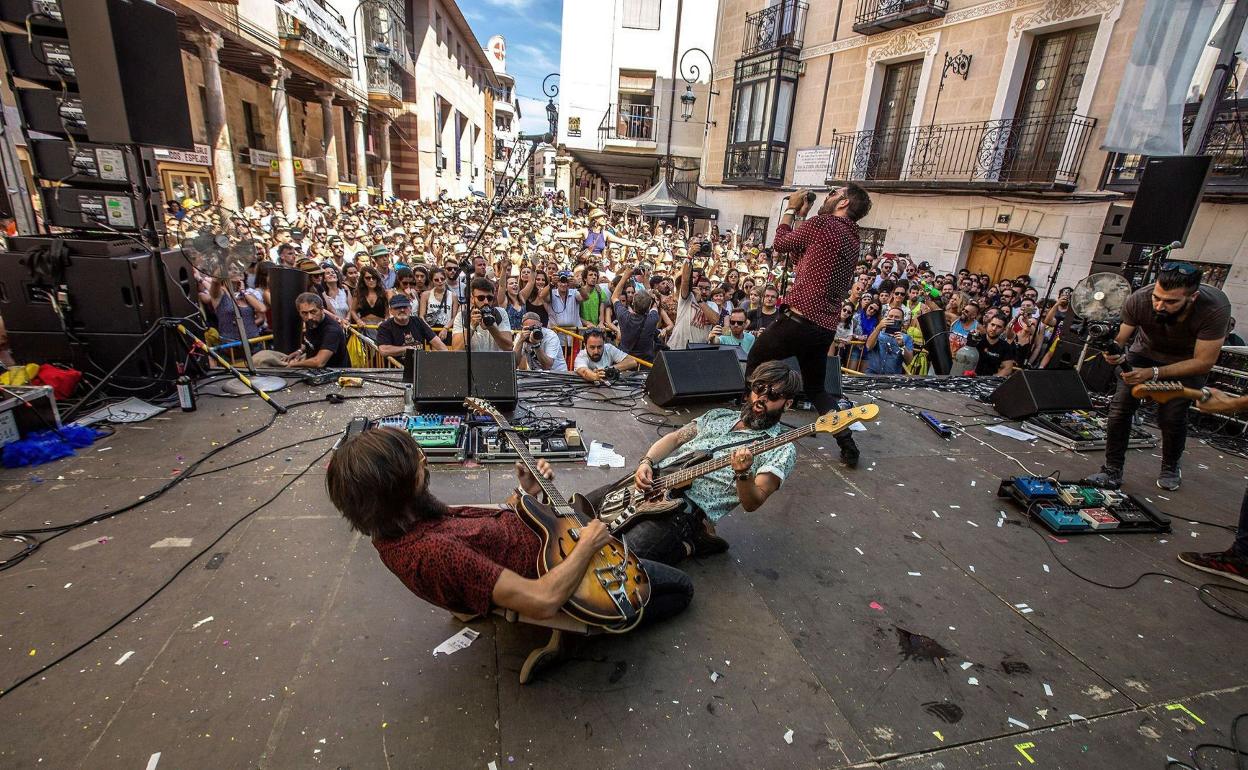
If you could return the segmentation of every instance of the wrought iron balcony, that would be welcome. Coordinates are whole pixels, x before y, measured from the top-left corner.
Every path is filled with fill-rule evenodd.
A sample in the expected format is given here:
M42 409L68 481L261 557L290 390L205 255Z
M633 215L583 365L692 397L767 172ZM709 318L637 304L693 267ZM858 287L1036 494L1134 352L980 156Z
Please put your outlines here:
M853 30L861 34L870 35L938 18L944 17L948 7L948 0L859 0Z
M600 141L621 140L652 143L656 143L655 118L656 109L654 105L622 105L618 106L613 104L609 108L599 126Z
M787 146L773 143L749 143L729 145L726 152L723 179L727 184L746 185L776 186L782 184L787 158Z
M383 107L397 108L402 106L403 98L402 73L397 64L386 58L367 57L367 64L368 96L370 103Z
M283 51L296 58L302 63L333 77L343 77L351 75L352 67L345 21L340 14L321 0L300 7L300 12L308 15L307 21L279 8L277 13L279 37L282 43Z
M899 130L869 131L834 135L827 180L831 184L848 181L870 182L872 187L1049 190L1074 190L1096 119L1076 115L1069 115L1038 119L1008 119L962 123L926 125Z
M1228 100L1219 105L1204 141L1202 152L1214 157L1205 190L1205 194L1240 195L1248 194L1248 131L1244 124L1244 112L1248 112L1248 100ZM1110 155L1104 188L1125 192L1134 192L1140 181L1149 156L1115 153ZM1190 104L1185 107L1183 122L1183 138L1186 145L1200 104Z
M775 49L784 48L798 50L802 48L805 23L808 9L808 4L799 0L780 0L780 2L746 16L746 28L742 51L743 57Z

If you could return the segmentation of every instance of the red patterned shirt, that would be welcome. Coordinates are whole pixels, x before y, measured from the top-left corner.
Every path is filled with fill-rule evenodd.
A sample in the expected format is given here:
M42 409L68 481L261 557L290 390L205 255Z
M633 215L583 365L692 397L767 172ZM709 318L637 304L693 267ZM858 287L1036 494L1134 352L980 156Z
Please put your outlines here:
M487 614L491 609L493 588L505 568L527 578L536 578L540 540L511 509L451 507L449 517L420 522L400 538L372 541L382 561L414 594L437 606L463 614Z
M774 251L797 255L794 283L781 301L825 329L834 330L838 324L840 307L847 296L853 277L853 271L861 253L857 225L846 219L829 215L820 215L807 220L795 229L785 223L778 226L773 247Z

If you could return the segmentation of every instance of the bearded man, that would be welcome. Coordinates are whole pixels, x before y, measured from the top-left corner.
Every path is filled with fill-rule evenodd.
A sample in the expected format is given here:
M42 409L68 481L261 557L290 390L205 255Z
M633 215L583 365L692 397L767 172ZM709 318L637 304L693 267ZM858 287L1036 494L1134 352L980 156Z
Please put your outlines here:
M638 520L623 535L626 545L641 558L673 565L690 556L706 556L727 551L729 543L715 534L714 523L740 505L745 511L756 511L778 489L795 467L796 448L790 443L755 456L747 445L781 434L784 429L779 423L783 414L803 388L801 375L779 361L766 361L755 368L748 381L748 390L740 410L716 408L653 443L643 456L633 476L638 489L648 489L658 474L697 453L718 457L731 455L731 465L702 476L681 492L685 505L668 517ZM589 494L588 501L597 506L611 485Z
M1189 388L1200 389L1218 359L1228 328L1232 306L1223 291L1202 283L1202 271L1190 263L1173 261L1162 264L1155 283L1137 290L1126 299L1121 312L1121 326L1115 341L1120 349L1131 343L1126 355L1104 354L1105 361L1114 365L1126 362L1108 413L1105 461L1101 471L1088 480L1114 490L1120 487L1133 418L1140 401L1131 394L1132 386L1155 380L1177 380ZM1192 401L1179 398L1158 405L1157 420L1162 436L1162 463L1156 486L1164 490L1177 490L1181 482L1180 462L1186 439L1187 413Z

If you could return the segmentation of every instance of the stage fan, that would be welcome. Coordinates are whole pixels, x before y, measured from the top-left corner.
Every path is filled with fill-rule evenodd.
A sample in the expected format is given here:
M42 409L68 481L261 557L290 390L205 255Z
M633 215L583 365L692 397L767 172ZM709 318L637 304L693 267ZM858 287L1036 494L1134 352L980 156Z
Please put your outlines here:
M1071 308L1075 315L1084 320L1084 342L1075 369L1080 372L1092 340L1099 340L1098 344L1109 342L1117 330L1121 315L1121 310L1132 290L1128 281L1120 275L1107 272L1093 273L1080 281L1073 289L1070 302Z
M227 291L231 290L230 273L245 274L250 264L258 258L263 258L243 217L227 208L216 205L191 208L175 228L182 251L200 273L218 279ZM241 345L252 385L266 393L286 387L286 381L280 377L256 376L250 343L246 338L245 327L238 300L231 296ZM225 391L239 396L253 393L244 382L231 381L222 386Z

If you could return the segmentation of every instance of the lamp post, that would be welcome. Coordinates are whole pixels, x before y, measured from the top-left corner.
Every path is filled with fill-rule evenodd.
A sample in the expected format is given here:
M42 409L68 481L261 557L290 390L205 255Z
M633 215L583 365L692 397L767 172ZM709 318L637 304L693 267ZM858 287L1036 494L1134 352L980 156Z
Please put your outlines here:
M548 103L546 106L546 111L550 132L555 143L557 144L558 122L559 113L558 108L554 102L554 97L559 94L559 88L557 84L547 82L552 78L559 78L559 73L549 73L542 81L542 90L543 94L548 96Z
M713 62L710 56L702 48L694 47L685 51L680 58L679 73L686 84L686 91L680 97L682 111L681 115L682 121L688 122L692 116L696 101L696 97L692 90L692 86L700 77L700 67L695 63L689 65L686 70L685 59L691 53L699 53L706 59L708 71L712 76L712 82L708 82L708 94L711 96L719 94L713 90ZM706 125L708 130L714 123L710 118L710 105L708 96L707 118Z

